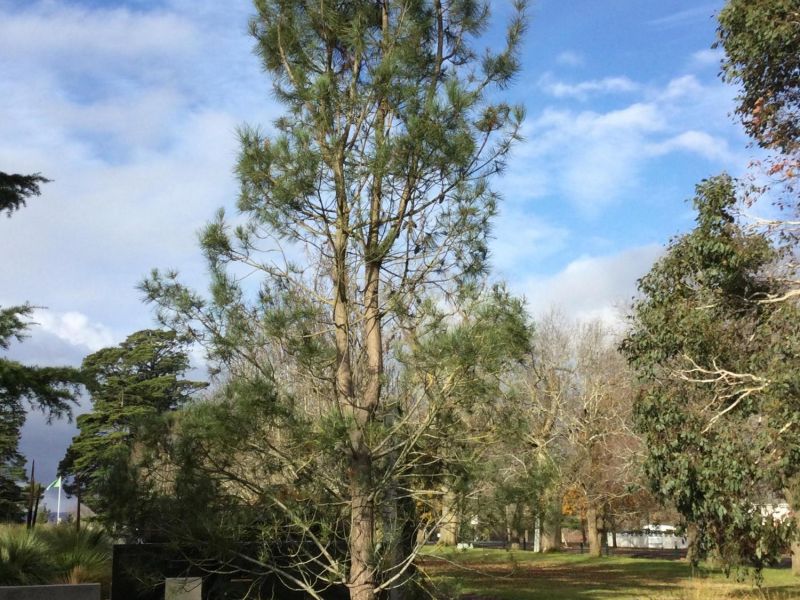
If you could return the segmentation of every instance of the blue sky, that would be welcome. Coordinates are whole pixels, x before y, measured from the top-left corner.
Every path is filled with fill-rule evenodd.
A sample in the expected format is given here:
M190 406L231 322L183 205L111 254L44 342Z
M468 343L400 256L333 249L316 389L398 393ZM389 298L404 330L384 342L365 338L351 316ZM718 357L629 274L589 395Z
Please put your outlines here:
M268 125L279 113L245 32L250 9L249 0L166 0L152 1L0 0L0 171L40 172L53 180L28 207L0 223L0 306L31 302L41 307L31 338L10 351L18 359L45 364L79 363L83 356L154 322L134 286L154 267L177 267L187 280L202 286L203 268L195 233L219 206L232 207L237 193L231 169L237 152L235 130L242 123ZM494 230L493 259L497 273L528 299L531 313L538 314L555 305L571 316L613 319L634 293L636 279L645 272L671 236L691 228L690 199L696 182L723 170L741 174L751 157L746 138L731 115L735 90L718 80L720 54L710 48L715 36L714 14L723 2L615 0L543 0L533 3L521 74L509 94L527 107L525 142L517 147L506 174L496 183L505 198ZM49 479L74 429L66 422L47 428L39 416L30 417L22 447ZM498 21L508 12L507 2L492 2Z

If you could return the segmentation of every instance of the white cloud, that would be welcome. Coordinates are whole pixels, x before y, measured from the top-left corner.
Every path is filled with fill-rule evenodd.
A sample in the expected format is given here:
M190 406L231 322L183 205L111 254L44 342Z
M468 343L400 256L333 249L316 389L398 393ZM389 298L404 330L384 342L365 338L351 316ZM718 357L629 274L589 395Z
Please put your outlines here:
M236 127L245 121L268 126L275 113L275 103L269 100L268 87L244 30L252 7L246 2L229 3L169 1L157 10L82 8L48 0L28 3L24 8L0 0L0 165L1 170L22 173L40 172L54 181L11 219L0 219L0 251L21 260L8 261L0 271L0 288L7 303L33 302L61 313L77 311L121 331L151 325L150 310L140 302L134 285L153 268L178 266L197 283L204 268L195 233L220 205L231 206L238 195L233 170L237 152Z
M144 59L192 52L199 44L198 32L192 23L173 14L159 11L137 12L122 8L106 9L89 9L63 3L50 2L31 2L24 10L16 11L6 10L0 23L0 55L15 61L36 65L52 61L70 69L87 67L82 59L79 66L73 63L76 57L94 56L96 63L94 69L101 69L102 65L122 59L136 63Z
M110 329L100 323L93 322L85 315L74 311L63 313L58 313L43 309L37 309L33 315L33 321L45 332L51 334L73 346L82 346L93 352L114 344L114 337Z
M507 196L514 194L524 196L560 193L586 213L591 214L610 204L632 185L643 160L642 151L650 136L663 130L666 126L658 107L652 104L636 103L625 108L604 113L558 109L548 109L527 125L525 133L527 141L515 154L509 178L503 181ZM524 181L538 178L538 188Z
M619 326L636 291L636 281L645 274L663 251L662 245L654 244L627 249L617 254L602 256L586 256L570 262L561 272L548 277L532 277L517 287L526 297L530 311L534 317L540 317L555 308L572 318L582 320L601 319L612 325Z
M587 216L596 215L606 207L620 202L639 185L639 179L645 169L671 154L691 155L709 162L710 172L726 169L736 173L748 163L744 140L738 153L731 150L731 123L728 113L733 104L733 92L720 82L702 83L692 74L672 79L660 86L636 84L635 101L606 111L578 110L568 107L547 107L527 122L524 131L525 141L513 154L509 169L501 184L506 196L530 200L559 195ZM583 82L588 90L592 82Z
M684 150L698 155L712 161L729 162L735 159L726 140L701 131L689 130L658 144L653 145L649 151L655 156L679 150Z
M575 67L582 66L585 61L583 56L579 53L570 50L559 53L556 58L556 63L565 66L571 67Z
M592 95L601 94L629 93L638 90L639 86L629 78L623 76L611 77L572 83L555 80L551 74L545 74L539 81L539 85L547 93L557 98L573 98L585 100Z
M696 52L691 56L690 66L697 68L704 68L712 66L720 67L719 66L724 57L724 51L720 48L708 48Z
M683 99L696 97L704 92L703 86L694 75L685 75L670 80L666 87L662 90L656 92L659 98L663 101L675 101Z

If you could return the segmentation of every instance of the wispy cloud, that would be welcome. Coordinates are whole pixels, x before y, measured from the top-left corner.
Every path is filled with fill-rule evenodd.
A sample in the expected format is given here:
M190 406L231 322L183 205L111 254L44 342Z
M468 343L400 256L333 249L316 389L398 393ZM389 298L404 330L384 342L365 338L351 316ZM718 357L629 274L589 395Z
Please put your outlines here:
M673 27L681 25L704 18L709 19L713 17L718 7L718 4L706 4L671 13L649 21L648 25L663 27Z
M503 275L512 276L528 269L532 259L541 260L563 250L569 238L569 230L565 227L554 225L536 214L535 208L517 196L507 199L501 206L499 215L495 222L491 244L492 256L492 263Z
M576 67L584 65L585 61L583 55L575 51L567 50L557 55L555 60L557 64L569 67Z
M72 346L81 346L93 352L114 344L114 337L109 328L100 323L93 322L84 314L74 311L63 313L52 312L48 310L41 309L36 311L33 317L34 323L40 327L42 331L49 333Z
M732 151L726 137L730 132L731 125L728 113L732 104L732 92L721 83L701 83L693 74L673 78L661 86L647 86L633 81L622 85L631 88L632 102L604 112L551 106L530 118L525 129L526 142L516 151L507 175L502 182L507 195L531 199L552 196L564 198L587 216L597 215L605 208L619 202L640 184L639 178L645 168L671 154L694 155L710 163L710 169L736 169L746 164L747 158ZM597 87L591 80L582 84L587 89Z
M724 51L720 48L708 48L706 49L700 50L692 54L690 62L690 67L697 68L706 68L712 66L719 67L721 62L725 56Z
M595 94L610 94L634 92L639 89L639 85L625 76L610 77L573 83L569 83L557 80L549 73L540 77L539 84L546 93L557 98L574 98L585 100Z
M687 151L703 157L708 160L725 163L729 163L735 160L735 155L731 152L728 142L723 138L713 136L705 132L691 130L682 133L650 147L649 152L656 156L665 154L675 151Z

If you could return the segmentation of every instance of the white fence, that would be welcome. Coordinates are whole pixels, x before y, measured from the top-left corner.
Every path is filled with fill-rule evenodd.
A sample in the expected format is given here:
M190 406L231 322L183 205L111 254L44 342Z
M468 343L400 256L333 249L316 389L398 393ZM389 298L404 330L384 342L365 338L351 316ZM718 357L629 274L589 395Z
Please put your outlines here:
M671 526L666 526L665 525L648 527L641 531L629 532L621 532L616 534L617 547L628 548L669 549L687 549L687 538L676 534L676 528ZM613 538L611 533L607 533L607 541L609 546L613 546Z

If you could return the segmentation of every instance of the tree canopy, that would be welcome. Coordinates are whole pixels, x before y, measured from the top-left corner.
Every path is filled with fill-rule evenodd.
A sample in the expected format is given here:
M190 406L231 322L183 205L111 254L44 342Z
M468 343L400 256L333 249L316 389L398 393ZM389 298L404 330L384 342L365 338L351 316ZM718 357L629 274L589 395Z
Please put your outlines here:
M800 380L794 367L800 358L799 312L796 304L770 302L774 281L768 276L779 255L764 236L744 230L735 220L732 211L737 201L733 179L722 175L699 184L694 203L698 213L695 230L672 241L666 254L639 283L640 298L635 302L630 331L622 346L645 385L636 406L636 424L645 437L649 453L647 468L657 492L675 505L688 522L699 527L699 549L718 551L729 563L762 566L775 557L792 526L764 518L759 507L774 502L795 481L800 463L800 430L797 421Z
M719 14L718 43L724 48L723 74L725 79L741 85L737 111L748 133L762 146L790 154L800 149L800 85L800 7L797 0L729 0Z

